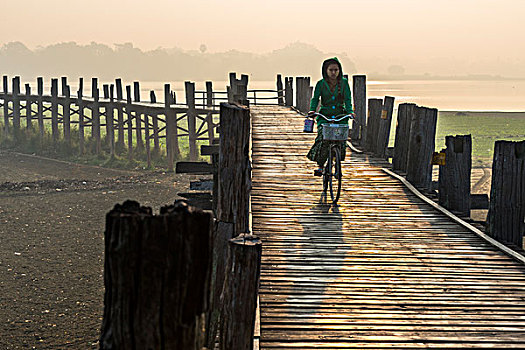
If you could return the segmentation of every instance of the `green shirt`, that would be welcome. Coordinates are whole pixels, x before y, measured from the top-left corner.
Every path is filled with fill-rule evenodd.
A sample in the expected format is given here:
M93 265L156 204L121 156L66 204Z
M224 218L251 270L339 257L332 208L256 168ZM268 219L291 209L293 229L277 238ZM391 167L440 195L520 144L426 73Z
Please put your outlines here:
M319 98L321 98L321 107L319 112L327 117L335 116L343 114L353 113L350 88L347 79L343 78L336 88L334 92L331 92L328 83L323 79L319 80L316 85L314 91L310 104L310 110L315 111L319 103ZM317 116L317 124L320 125L328 122L323 118ZM338 97L340 88L342 88L342 102ZM348 119L336 123L340 124L348 124Z

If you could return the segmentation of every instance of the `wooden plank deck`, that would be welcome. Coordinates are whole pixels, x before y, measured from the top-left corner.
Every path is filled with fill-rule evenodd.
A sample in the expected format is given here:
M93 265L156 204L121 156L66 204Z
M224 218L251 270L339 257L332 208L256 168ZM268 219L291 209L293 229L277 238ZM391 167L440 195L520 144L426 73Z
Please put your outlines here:
M525 268L473 233L454 222L416 197L397 180L380 170L386 163L363 155L349 152L343 166L344 175L342 195L337 208L321 203L321 179L313 176L314 164L304 158L316 135L302 133L303 117L285 107L255 107L251 107L253 128L252 134L253 180L252 203L253 232L263 240L263 256L260 297L260 349L429 349L485 348L498 349L525 348Z

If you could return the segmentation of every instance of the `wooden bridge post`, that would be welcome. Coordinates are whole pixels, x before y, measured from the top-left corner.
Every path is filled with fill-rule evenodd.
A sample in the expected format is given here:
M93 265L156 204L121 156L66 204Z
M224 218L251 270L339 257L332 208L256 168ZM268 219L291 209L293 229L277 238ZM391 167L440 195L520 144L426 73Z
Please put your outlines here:
M142 114L141 109L135 107L135 114L134 112L135 120L135 136L137 145L136 146L137 151L144 149L143 135L142 128L143 130L142 123ZM138 81L133 82L134 102L140 102L140 85Z
M123 151L125 147L125 136L124 113L124 107L122 106L123 96L122 81L119 77L115 81L116 94L117 106L117 139L116 144L117 154Z
M43 93L43 77L38 77L37 80L37 115L38 121L39 137L39 141L40 145L42 145L44 136L44 116Z
M212 145L215 138L214 131L214 125L213 116L211 112L208 112L206 118L207 127L208 131L208 135L209 145ZM212 109L214 109L213 102L213 89L212 82L207 80L206 85L206 104L207 108Z
M4 75L3 78L3 105L4 125L4 133L7 135L9 132L9 114L10 116L9 109L9 100L10 100L8 96L8 76Z
M160 154L160 149L159 134L158 113L156 112L152 114L152 119L153 139L154 145L153 152L155 156L161 155ZM157 103L157 99L154 91L150 91L150 100L152 104L156 104Z
M190 161L196 161L198 157L198 153L196 141L197 140L196 129L196 123L195 98L195 84L191 82L187 81L185 82L186 102L188 107L187 114L189 145L189 155Z
M247 92L249 79L249 76L245 74L242 74L238 86L238 91L237 91L240 96L240 103L247 105L248 105L248 96Z
M103 320L100 341L100 349L170 349L201 350L204 345L204 331L205 313L208 307L210 284L212 228L212 215L178 201L172 206L161 208L160 215L153 215L151 208L141 207L138 202L126 201L109 212L106 217L104 279L105 291Z
M225 322L224 313L232 314L231 307L236 307L232 304L231 297L235 294L229 294L228 301L229 309L225 310L226 304L221 299L221 292L234 287L225 285L226 276L232 265L227 264L228 250L234 250L233 243L227 244L230 239L249 230L248 222L249 218L249 202L251 186L251 175L249 155L250 125L250 114L249 109L243 106L221 103L220 108L220 122L221 128L219 149L217 183L217 228L214 236L213 261L214 271L212 277L212 297L210 301L210 309L208 317L207 334L207 344L210 349L214 345L216 332L219 327L217 322L220 317L222 326L220 346L224 349L223 338L230 342L232 329L225 332ZM232 284L237 283L236 276L229 276ZM236 320L228 316L230 321Z
M62 107L62 114L63 132L64 140L70 143L71 139L70 138L70 102L69 97L67 93L68 84L66 75L60 78L60 85L61 89L60 94L63 97L59 103Z
M102 148L101 139L100 116L99 96L98 79L96 78L92 78L92 95L93 101L91 110L92 112L92 136L95 140L95 151L98 156L101 152Z
M26 113L26 129L32 129L32 104L31 87L29 83L25 83L25 95L26 103L25 107Z
M103 98L105 99L109 99L109 84L103 84Z
M360 145L364 134L366 129L366 75L353 75L353 98L355 118L352 126L351 137L352 141Z
M226 267L227 272L224 293L222 320L222 330L219 344L221 350L238 349L253 349L253 341L259 284L261 263L262 245L260 239L252 235L241 234L229 241L229 252Z
M414 117L411 122L408 154L406 179L416 187L429 190L431 189L432 175L432 166L431 161L435 146L435 138L437 119L437 109L433 109L422 107L417 107Z
M217 216L220 221L235 223L235 235L248 232L248 224L249 203L251 184L251 170L249 156L250 122L250 113L248 108L225 103L221 103L220 116L221 133L220 134L220 149L218 169L219 179Z
M126 85L126 104L127 126L127 131L128 153L128 159L131 160L133 159L133 125L132 104L132 100L131 87L130 85Z
M234 101L234 96L236 89L236 85L237 81L236 74L235 72L230 72L229 75L229 86L227 86L227 93L228 103L233 103Z
M458 135L456 136L446 136L445 141L446 148L445 151L445 164L439 166L439 203L444 207L456 213L461 216L469 217L471 206L471 179L472 157L472 142L471 135Z
M281 74L279 74L277 75L276 88L277 88L278 104L280 106L284 106L284 98L283 83Z
M407 169L407 157L409 142L411 121L416 108L416 104L404 103L398 106L398 110L396 127L394 148L392 162L392 169L397 172L406 173Z
M285 80L285 105L288 106L293 106L293 100L294 102L293 95L294 97L293 88L293 77L286 77Z
M309 104L311 97L310 81L310 77L296 77L296 108L302 112L308 112L309 108Z
M388 146L391 127L392 119L394 104L394 97L389 96L385 96L383 105L382 107L380 119L378 119L378 128L376 148L375 151L375 155L380 158L385 158Z
M176 128L176 124L173 122L176 117L174 111L170 109L171 99L171 91L170 84L165 84L164 87L165 123L166 145L166 149L168 165L168 170L173 172L174 168L174 128Z
M78 116L79 120L79 153L80 155L84 154L85 133L84 108L85 106L83 98L83 85L84 80L81 76L79 79L79 87L77 93Z
M62 106L63 126L64 138L68 147L71 146L71 127L70 112L71 108L70 89L69 85L67 85L67 78L63 76L62 81L62 93L64 97L63 101Z
M375 153L377 144L377 138L379 126L379 120L380 122L383 100L375 98L368 99L368 121L366 129L366 143L364 148L368 152Z
M55 144L57 142L59 138L58 123L58 79L52 79L51 82L51 114L52 134L52 138Z
M13 122L13 126L15 138L19 138L20 128L20 108L21 110L20 101L20 78L21 77L17 76L12 79L12 100Z
M115 154L115 148L114 117L114 85L108 85L108 90L109 100L110 100L108 104L106 104L106 129L107 141L110 151L110 155L112 158Z
M495 145L492 169L492 176L489 209L487 219L487 233L498 240L510 243L522 249L523 245L523 236L525 233L525 140L520 142L504 141L496 141Z

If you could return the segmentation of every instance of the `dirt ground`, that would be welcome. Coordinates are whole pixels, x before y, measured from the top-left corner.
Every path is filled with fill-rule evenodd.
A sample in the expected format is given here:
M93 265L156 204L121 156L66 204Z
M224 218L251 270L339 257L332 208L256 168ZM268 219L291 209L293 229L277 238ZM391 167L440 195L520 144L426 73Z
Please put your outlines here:
M173 203L177 193L189 187L189 176L172 174L160 172L140 172L116 170L80 165L0 151L0 349L83 349L98 348L98 339L103 310L103 266L105 214L117 203L130 199L138 200L142 205L151 206L157 212L161 206Z

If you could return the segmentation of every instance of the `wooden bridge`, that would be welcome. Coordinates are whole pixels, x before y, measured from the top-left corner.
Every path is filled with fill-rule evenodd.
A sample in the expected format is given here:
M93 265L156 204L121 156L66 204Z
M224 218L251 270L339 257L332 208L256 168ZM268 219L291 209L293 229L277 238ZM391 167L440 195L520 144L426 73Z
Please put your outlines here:
M287 107L264 107L252 106L251 110L252 126L252 221L253 233L261 238L263 247L260 292L260 334L259 344L261 349L350 349L489 348L496 349L525 348L525 270L521 256L474 230L467 224L458 223L411 192L401 181L381 169L389 163L350 151L343 165L343 187L339 206L333 207L323 201L321 179L312 175L315 164L304 158L316 135L302 133L302 117Z

